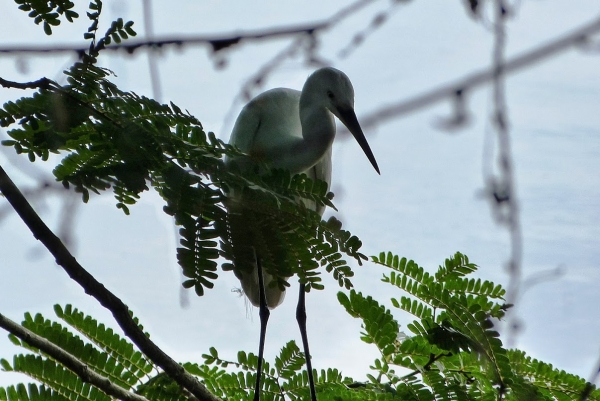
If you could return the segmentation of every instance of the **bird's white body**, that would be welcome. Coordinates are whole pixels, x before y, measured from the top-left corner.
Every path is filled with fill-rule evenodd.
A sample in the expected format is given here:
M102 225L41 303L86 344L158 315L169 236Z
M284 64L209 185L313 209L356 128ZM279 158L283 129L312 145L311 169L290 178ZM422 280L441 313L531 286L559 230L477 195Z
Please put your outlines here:
M246 161L235 161L241 163L252 163L256 161L263 161L273 168L280 168L288 170L292 174L304 173L312 179L318 179L330 183L331 179L331 146L335 133L335 123L333 114L325 110L321 119L317 119L324 128L333 134L323 135L322 154L317 148L303 155L296 150L305 144L300 116L300 101L302 92L287 88L275 88L267 91L255 97L242 110L233 129L229 143L235 146L250 157ZM306 114L315 115L312 111Z
M236 163L240 169L247 169L259 162L264 162L272 168L279 168L289 170L291 174L304 173L311 178L326 181L329 187L331 180L331 148L336 132L334 116L338 117L352 132L373 165L378 170L375 160L361 130L353 110L354 102L354 91L349 79L344 73L333 68L322 68L313 73L307 80L302 91L285 88L272 89L257 96L244 107L235 123L229 143L245 153L245 157L225 160L229 164ZM253 305L259 306L259 298L257 270L255 268L252 273L238 272L243 291ZM273 277L266 273L264 275L268 308L274 308L282 302L285 291L274 285L270 285ZM315 204L305 204L322 215L324 209Z
M226 160L228 166L236 165L242 171L252 168L260 161L272 168L287 169L291 174L304 173L311 178L324 181L329 185L331 181L331 148L336 132L334 116L340 119L355 137L378 173L379 169L354 113L354 91L349 79L344 73L333 68L321 68L309 76L301 92L285 88L272 89L257 96L244 107L235 123L229 142L246 155ZM245 294L254 306L260 307L261 327L261 337L259 349L259 365L255 391L255 401L259 400L260 386L260 374L268 310L277 307L283 300L286 291L273 283L274 277L262 268L262 258L269 257L274 263L279 277L291 277L291 267L286 265L285 245L278 242L278 232L267 224L261 224L259 214L245 205L246 199L239 193L230 190L228 203L232 241L238 241L237 253L235 257L236 273ZM306 334L306 316L304 304L304 285L301 285L296 317L300 327L309 375L311 399L316 401L315 389ZM306 201L306 206L322 214L325 208ZM261 300L261 290L265 296Z
M281 161L296 159L291 144L299 143L303 140L300 116L300 103L301 91L285 88L277 88L265 92L257 96L244 107L239 116L234 127L229 143L248 155L248 159L235 161L242 168L246 168L258 161L264 161L274 168L283 168L289 170L291 174L304 173L311 179L317 179L331 183L331 145L327 146L321 158L292 163L285 163ZM254 306L259 307L259 289L257 268L250 273L238 272L243 292ZM266 272L263 274L268 308L272 309L281 304L285 295L285 291L276 286L271 285L273 277ZM325 207L319 207L312 201L304 200L306 206L313 209L322 214ZM332 113L327 112L326 117L329 121L335 133L335 124ZM265 127L272 127L269 131Z

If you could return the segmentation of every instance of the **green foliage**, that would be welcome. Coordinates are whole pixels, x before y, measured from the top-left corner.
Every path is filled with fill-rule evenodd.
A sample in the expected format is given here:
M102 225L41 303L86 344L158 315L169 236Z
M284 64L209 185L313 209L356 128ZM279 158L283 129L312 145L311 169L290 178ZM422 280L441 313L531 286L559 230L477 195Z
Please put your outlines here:
M280 288L290 285L284 279L295 274L307 285L307 289L322 289L319 267L325 267L326 271L331 273L341 286L348 288L352 286L350 279L354 274L343 257L343 252L360 263L367 258L358 251L362 245L359 239L341 228L341 223L333 218L326 222L322 221L320 215L295 199L300 199L322 206L331 204L331 195L326 193L326 183L312 181L305 175L290 176L289 172L281 170L274 170L262 175L247 175L241 185L227 187L228 192L234 191L237 196L224 200L229 212L229 242L223 241L223 252L236 263L223 265L224 270L234 270L238 275L240 271L251 272L255 262L254 249L261 257L264 270L278 279ZM253 248L243 245L251 242ZM240 203L235 199L244 199Z
M15 386L10 386L6 388L0 388L0 400L5 401L7 400L12 401L67 401L68 399L64 396L53 390L42 385L37 386L31 383L26 386L21 383Z
M68 0L42 0L14 0L19 5L18 9L28 13L29 17L34 19L35 24L38 25L43 22L42 26L46 35L52 35L52 26L57 26L61 24L60 16L64 16L68 22L73 22L73 20L79 17L78 13L72 10L75 5L74 3Z
M33 161L50 159L50 153L62 156L53 173L64 186L82 194L83 202L110 189L115 196L117 208L128 214L143 192L152 187L164 198L164 210L180 226L181 244L176 253L186 279L183 285L202 295L217 277L218 259L224 260L221 267L238 275L252 267L254 250L260 254L264 269L276 278L280 288L288 285L286 278L296 273L309 289L322 289L319 268L323 267L348 291L353 273L344 257L355 259L359 264L364 260L359 239L343 229L339 220L322 221L315 208L334 207L325 184L302 175L290 176L286 171L243 172L225 165L223 158L245 156L204 130L199 120L173 103L165 104L120 89L111 82L112 72L95 64L105 46L134 37L133 22L116 19L101 37L98 32L103 2L92 0L87 15L91 23L83 38L90 41L89 51L65 72L66 86L46 79L35 94L4 104L0 111L0 124L11 138L1 142ZM471 277L478 268L459 252L446 260L433 275L414 262L387 252L372 259L389 270L382 281L402 293L389 301L396 311L416 317L406 328L413 334L405 334L389 309L370 296L352 291L338 294L338 300L351 316L362 320L361 340L376 347L381 355L371 365L372 372L361 382L345 377L335 368L314 372L319 401L334 400L577 400L587 390L589 400L600 400L600 391L580 378L526 356L522 351L505 349L493 322L502 319L508 306L503 303L504 289L499 285ZM134 345L107 326L69 306L54 308L60 322L26 314L21 326L42 337L117 386L153 400L188 400L188 396L177 383L143 355ZM82 379L45 352L10 334L9 339L27 352L0 361L2 370L20 372L40 383L0 388L0 401L31 400L106 400L111 398ZM186 362L181 366L200 379L213 394L231 400L246 400L253 396L258 356L240 350L235 361L224 359L211 347L201 363ZM286 344L272 363L263 363L262 400L299 400L308 398L308 375L304 368L304 356L293 341ZM71 22L77 16L70 1L14 0L49 36L62 17ZM244 246L246 236L252 235L255 250Z
M96 35L102 8L101 0L93 0L88 14L91 24L85 37L91 41L89 53L65 72L67 85L62 86L52 81L31 96L5 103L0 110L0 126L7 127L9 139L1 142L6 146L12 146L18 154L26 154L30 161L48 161L51 153L63 157L53 171L57 179L80 194L86 203L92 194L112 190L118 208L127 213L145 191L152 186L165 200L164 210L180 226L181 244L176 255L186 278L183 285L201 295L213 286L220 257L224 270L232 270L238 275L254 267L254 259L243 238L249 227L258 241L253 244L263 260L264 269L278 279L278 286L288 286L286 279L296 273L309 289L322 289L319 266L331 273L341 286L350 289L353 273L343 254L360 262L367 258L359 251L362 244L359 239L341 228L339 221L324 222L308 205L333 206L325 183L311 180L303 175L291 176L285 171L272 171L262 174L229 171L222 158L241 156L238 151L204 130L200 121L174 104L161 104L151 99L121 90L111 82L112 72L95 64L102 49L112 41L119 42L135 34L129 21L115 20L104 36L97 40ZM233 191L243 193L244 202L237 202L227 195ZM237 237L233 228L238 226L247 228ZM239 216L251 217L240 222ZM289 266L289 270L282 270L280 266Z
M103 5L101 0L92 0L89 5L90 10L87 15L91 22L90 26L84 34L84 39L91 40L89 52L84 59L90 62L95 62L99 52L113 41L118 44L132 36L136 36L137 33L132 28L134 21L123 22L122 18L119 18L111 23L111 25L104 35L104 36L97 40L97 32Z
M478 268L459 252L452 256L432 275L413 262L387 253L373 258L375 262L390 269L381 281L412 297L410 302L391 299L390 304L403 313L408 312L417 318L408 326L413 335L403 333L392 312L372 297L363 295L353 290L338 294L338 299L349 315L362 321L361 340L377 348L380 354L371 365L372 374L367 374L366 381L356 381L334 368L314 372L318 400L386 400L419 401L447 400L466 401L495 400L518 401L578 401L585 390L590 389L588 400L600 401L600 391L582 379L527 356L520 350L506 350L494 330L490 318L501 319L505 308L498 309L505 290L493 283L473 281L468 277ZM67 304L66 308L55 306L55 314L63 323L53 322L40 315L26 314L22 326L43 337L86 364L91 369L122 388L154 400L187 400L187 395L175 381L150 361L128 341L103 324ZM109 398L97 388L82 382L80 378L42 351L10 335L10 340L31 353L15 355L12 363L4 359L0 360L2 370L22 372L41 384L21 384L0 389L0 401L27 400L63 400L70 399L105 400ZM203 363L185 362L181 366L201 381L211 393L226 400L246 400L253 398L258 360L256 354L239 351L235 360L224 359L214 347L202 356ZM264 361L261 400L303 400L309 398L308 375L304 368L305 359L294 341L290 341L280 351L273 362Z
M404 294L391 300L392 306L417 318L406 327L413 333L410 337L401 331L391 312L372 298L353 291L338 294L338 299L350 315L363 321L362 340L377 347L381 355L371 366L376 375L368 375L369 385L380 389L389 388L403 400L578 400L586 385L585 380L555 369L550 365L526 357L522 351L508 350L504 347L494 326L495 321L502 319L508 306L502 303L505 291L500 285L467 277L477 271L477 266L469 261L467 256L457 253L444 261L435 274L430 274L414 262L389 253L382 253L372 261L391 270L383 276L383 282L396 288ZM600 400L600 391L594 390L588 399Z
M51 342L65 352L85 363L89 369L101 375L123 389L142 395L152 400L188 400L187 396L176 382L149 361L128 341L90 316L86 315L69 305L62 307L56 305L54 309L57 317L67 325L46 319L40 313L33 316L27 313L21 325ZM12 363L2 358L0 364L3 370L23 373L41 384L34 384L0 387L0 401L27 400L107 400L112 399L95 387L84 382L77 376L41 350L9 334L12 342L30 353L14 355ZM239 351L236 361L228 361L221 358L216 349L212 348L203 356L204 364L186 362L182 365L190 373L198 377L214 395L231 400L245 400L253 396L258 359L255 354ZM305 358L293 340L282 348L273 365L264 362L264 378L261 391L262 400L280 400L284 396L292 401L306 399L309 393L307 372L303 370ZM378 400L393 399L390 392L372 392L364 386L344 377L335 369L313 371L321 400Z
M129 342L109 328L68 305L64 308L56 305L54 309L57 317L69 325L66 327L57 322L45 319L41 314L31 315L27 312L21 325L32 332L44 338L87 365L89 369L110 380L113 384L128 390L132 390L149 380L151 374L156 368ZM0 364L5 371L21 372L42 384L38 386L30 385L11 386L5 389L0 388L0 400L26 400L30 399L71 400L79 399L90 400L110 400L111 398L95 387L82 381L80 377L43 352L10 334L11 342L33 353L15 355L11 363L5 359L0 359Z
M389 310L387 310L371 297L363 297L362 294L351 291L349 296L341 292L338 293L338 300L341 304L351 316L362 319L365 332L361 333L361 338L365 343L374 344L382 351L383 355L390 355L394 348L393 344L396 340L399 334L399 327Z
M523 351L517 350L510 350L508 354L510 360L517 374L522 377L526 377L535 388L541 399L572 400L580 400L581 395L588 384L584 379L561 370L556 369L550 364L539 361L528 356ZM600 398L600 391L596 389L588 399L592 400Z
M132 344L103 324L99 324L96 320L80 311L68 305L63 309L59 305L55 305L54 310L57 316L88 339L92 344L85 345L93 355L91 357L92 361L102 360L104 365L104 359L108 360L110 365L116 365L115 361L119 361L120 364L124 366L124 370L119 371L119 377L112 381L125 381L129 387L139 380L139 379L149 374L153 370L153 365L144 357L142 353L136 350ZM71 354L79 354L66 348L63 345L63 349L67 349ZM99 353L106 354L108 357L98 357ZM78 346L77 351L82 347L83 341ZM95 345L101 351L96 351ZM85 360L86 363L93 363ZM62 329L64 333L67 329Z
M202 356L205 360L203 365L191 364L184 365L190 372L203 378L210 391L220 397L230 400L246 400L253 397L258 357L252 353L238 352L237 361L229 361L221 359L215 349L211 348L210 353ZM304 400L309 398L308 381L308 374L303 368L305 362L304 355L300 351L294 341L290 341L281 349L280 353L275 359L274 368L267 361L263 366L263 380L261 390L261 399L266 400ZM351 379L343 376L336 368L313 372L319 400L380 400L391 399L391 394L369 391L363 385L358 385ZM235 369L225 370L229 367Z

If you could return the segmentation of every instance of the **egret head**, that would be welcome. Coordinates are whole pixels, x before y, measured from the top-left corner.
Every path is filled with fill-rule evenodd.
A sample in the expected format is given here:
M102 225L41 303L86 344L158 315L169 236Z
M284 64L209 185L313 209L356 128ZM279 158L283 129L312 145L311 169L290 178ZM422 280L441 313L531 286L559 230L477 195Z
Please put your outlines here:
M354 104L354 89L347 75L341 71L331 67L326 67L317 70L309 76L302 91L302 96L306 98L313 104L317 104L325 107L337 116L337 108L353 108Z
M347 127L359 144L375 169L379 174L379 169L373 154L363 133L354 111L354 89L348 76L341 71L331 67L325 67L314 72L307 80L303 88L301 98L301 102L309 102L314 105L325 107L333 114Z

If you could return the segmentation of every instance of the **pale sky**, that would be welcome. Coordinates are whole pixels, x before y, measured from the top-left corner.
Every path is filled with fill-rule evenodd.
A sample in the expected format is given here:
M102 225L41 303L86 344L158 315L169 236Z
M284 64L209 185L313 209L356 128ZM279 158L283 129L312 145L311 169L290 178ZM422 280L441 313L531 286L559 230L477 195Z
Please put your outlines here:
M523 324L516 345L532 356L588 379L600 355L600 112L600 53L592 51L571 50L509 77L506 90L524 238L523 276L562 266L563 277L534 286L521 296L516 313ZM468 127L452 133L440 131L435 123L452 112L448 102L371 127L366 133L382 173L379 177L353 141L340 141L334 146L333 199L346 228L363 240L364 254L371 255L388 250L413 260L433 272L444 259L459 250L481 267L476 276L504 284L508 281L503 267L509 255L508 234L494 223L487 203L481 199L483 140L492 106L489 86L467 97L472 122ZM232 273L221 272L214 288L201 299L188 292L189 308L180 307L180 278L175 256L176 239L172 220L162 212L161 199L154 193L146 193L127 217L117 210L109 193L77 208L73 250L79 262L133 309L158 345L178 361L201 361L200 355L214 345L223 357L235 360L237 351L258 352L259 314L232 290L240 286ZM346 59L337 56L376 13L389 7L381 0L323 34L319 55L347 74L354 84L358 119L384 105L411 97L490 65L493 38L488 24L472 20L459 1L430 2L414 1L401 6ZM246 43L225 52L226 68L217 70L206 46L162 50L159 65L163 102L171 101L198 117L207 129L227 141L233 121L225 119L233 104L235 116L243 104L234 101L243 83L289 42L279 39L272 41ZM1 204L0 236L1 266L0 312L19 322L25 311L42 313L52 319L52 305L71 303L113 327L110 315L68 278L23 224ZM227 2L172 1L154 4L155 35L222 33L322 20L347 3L342 1ZM360 322L346 315L336 301L337 284L323 271L326 290L307 295L308 328L315 369L335 367L357 380L363 381L377 350L359 341ZM518 54L600 16L600 6L593 0L522 1L508 27L508 55ZM10 2L0 12L0 44L27 44L80 43L88 22L82 9L79 23L60 25L49 38ZM22 82L46 76L54 80L74 60L71 55L21 57L0 54L0 77ZM289 339L299 339L294 313L298 287L293 279L284 304L272 312L267 335L266 357L271 360ZM146 54L139 51L133 57L107 56L103 63L118 75L115 81L124 89L152 97ZM369 263L355 269L354 287L391 307L389 298L403 295L378 283L385 270ZM296 58L286 61L264 84L263 90L281 86L299 89L312 69ZM144 35L140 2L105 1L104 25L118 16L134 20L137 33ZM59 228L61 198L50 196L48 201L38 199L35 206L52 229ZM31 188L32 181L21 173L26 156L17 164L8 163L6 148L0 155L0 163L23 188ZM0 356L10 360L17 349L0 334ZM28 379L12 374L0 373L0 385ZM414 319L400 310L392 310L403 328ZM0 102L26 94L0 88ZM33 165L50 172L53 163Z

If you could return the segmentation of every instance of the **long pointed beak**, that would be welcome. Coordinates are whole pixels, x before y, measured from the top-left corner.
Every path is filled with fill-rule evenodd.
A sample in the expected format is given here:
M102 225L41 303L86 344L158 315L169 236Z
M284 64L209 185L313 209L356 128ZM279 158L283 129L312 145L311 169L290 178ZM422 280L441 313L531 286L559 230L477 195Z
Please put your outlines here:
M356 115L352 107L348 107L344 108L340 107L336 107L336 111L338 112L338 117L341 121L348 129L354 137L377 172L379 174L381 174L374 156L357 119Z

